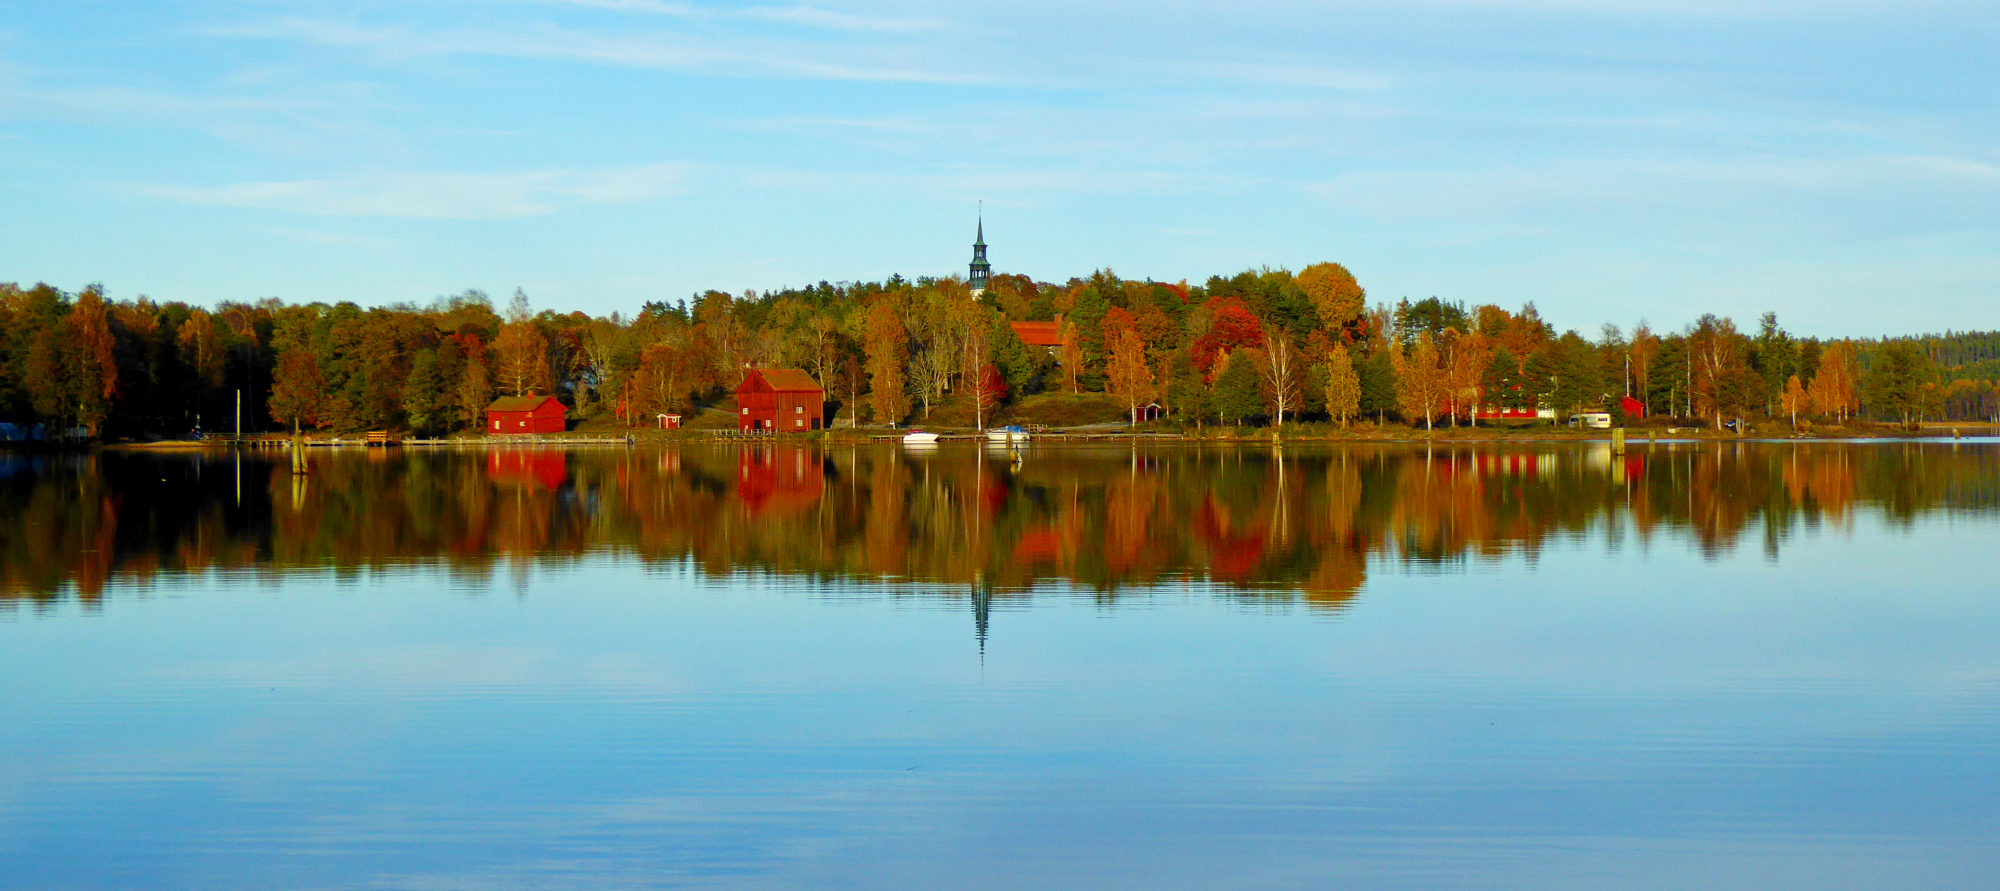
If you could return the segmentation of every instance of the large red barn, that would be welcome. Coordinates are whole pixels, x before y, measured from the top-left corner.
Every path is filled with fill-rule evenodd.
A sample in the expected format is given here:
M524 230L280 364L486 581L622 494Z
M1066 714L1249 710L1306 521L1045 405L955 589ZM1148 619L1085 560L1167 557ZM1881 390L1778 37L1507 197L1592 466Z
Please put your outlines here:
M739 432L795 432L820 429L824 423L824 390L806 372L796 369L751 369L735 391L739 410Z
M511 435L561 433L566 429L565 409L559 401L549 396L532 395L515 397L503 397L490 404L486 411L488 419L486 432L490 435Z

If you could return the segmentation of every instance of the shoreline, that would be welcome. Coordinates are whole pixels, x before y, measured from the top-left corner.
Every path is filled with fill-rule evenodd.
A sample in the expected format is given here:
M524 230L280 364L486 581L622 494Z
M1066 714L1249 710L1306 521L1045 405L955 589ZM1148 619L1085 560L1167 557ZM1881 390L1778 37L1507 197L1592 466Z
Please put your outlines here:
M1212 428L1200 431L1083 428L1033 432L1030 444L1144 443L1166 445L1350 444L1457 444L1612 443L1610 430L1512 430L1483 427L1446 428L1430 431L1368 427L1345 430L1329 429ZM746 434L725 430L681 430L583 431L504 438L478 437L400 440L388 448L501 448L535 446L623 446L680 443L771 443L849 445L897 442L910 428L871 427L824 430L805 433ZM1742 433L1687 427L1625 428L1627 446L1704 442L1944 442L2000 436L2000 424L1927 425L1917 430L1885 428L1843 428L1772 432L1753 430ZM255 449L283 449L290 437L245 437L244 439L130 441L99 443L5 443L0 447L24 451L81 451L96 450L158 452L225 451L239 445ZM383 448L357 436L307 438L312 448ZM929 428L948 443L986 442L982 432L968 428Z

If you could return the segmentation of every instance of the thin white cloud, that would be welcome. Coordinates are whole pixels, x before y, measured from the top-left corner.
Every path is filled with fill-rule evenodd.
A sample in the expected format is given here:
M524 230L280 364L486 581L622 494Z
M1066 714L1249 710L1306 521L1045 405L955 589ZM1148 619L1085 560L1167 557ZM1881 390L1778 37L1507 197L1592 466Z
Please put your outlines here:
M198 131L235 143L292 156L321 155L358 142L386 143L394 137L366 117L365 112L385 107L366 85L336 84L320 86L303 95L262 96L244 92L177 91L116 85L51 86L8 77L0 70L0 115L77 121L120 128L149 127Z
M1308 186L1307 191L1344 209L1385 220L1509 221L1510 227L1565 226L1580 218L1645 233L1660 225L1682 226L1699 219L1704 227L1748 228L1761 234L1796 233L1838 225L1864 228L1889 218L1907 218L1898 226L1926 231L1981 223L1991 198L2000 197L2000 165L1979 159L1949 156L1880 154L1822 158L1758 157L1706 161L1648 158L1579 161L1561 159L1503 168L1356 169ZM1774 220L1790 220L1788 228L1769 225Z
M718 123L719 129L755 132L767 132L806 135L822 134L832 131L841 131L901 136L934 135L946 132L941 124L904 117L885 117L877 118L855 117L789 116Z
M730 7L703 6L666 0L534 0L543 3L633 14L646 14L685 19L743 19L781 23L828 30L912 33L950 29L950 24L940 19L863 15L809 5Z
M1181 67L1190 74L1202 78L1268 85L1344 91L1373 91L1389 89L1395 84L1391 78L1380 72L1362 69L1326 66L1307 63L1230 62L1187 62Z
M574 206L637 203L676 194L685 184L689 167L676 163L584 170L545 170L509 173L394 173L352 178L249 182L207 187L145 185L135 188L144 195L185 204L282 210L318 216L423 218L428 219L502 219L541 216Z
M754 7L740 11L744 17L831 30L914 33L949 30L951 26L942 20L933 19L881 17L858 15L810 6L798 5L781 7Z
M260 23L210 29L215 35L292 41L314 45L367 51L390 61L429 57L474 56L586 63L617 67L686 71L725 76L771 76L854 81L937 83L977 83L990 79L973 73L908 67L866 65L816 59L803 52L786 50L768 41L724 41L674 33L608 34L541 24L501 30L421 30L402 25L371 27L318 19L283 17Z

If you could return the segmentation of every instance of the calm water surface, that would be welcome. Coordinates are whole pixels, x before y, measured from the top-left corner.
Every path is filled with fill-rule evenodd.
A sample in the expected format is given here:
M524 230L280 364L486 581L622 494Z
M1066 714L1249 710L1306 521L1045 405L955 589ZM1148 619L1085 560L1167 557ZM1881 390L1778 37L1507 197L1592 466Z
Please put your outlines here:
M0 456L0 887L654 887L1991 886L2000 863L2000 443L1642 445L1618 459L1599 446L1204 450L1037 446L1028 450L768 447L323 453L305 480L253 456Z

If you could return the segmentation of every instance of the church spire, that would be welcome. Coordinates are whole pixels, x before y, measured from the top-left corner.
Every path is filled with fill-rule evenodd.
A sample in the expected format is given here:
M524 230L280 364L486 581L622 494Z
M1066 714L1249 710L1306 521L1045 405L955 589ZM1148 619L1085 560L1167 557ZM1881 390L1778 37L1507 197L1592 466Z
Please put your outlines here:
M987 259L986 252L987 247L983 238L983 201L978 220L975 242L973 246L973 257L969 267L968 283L975 297L979 296L987 287L990 277L990 264Z

